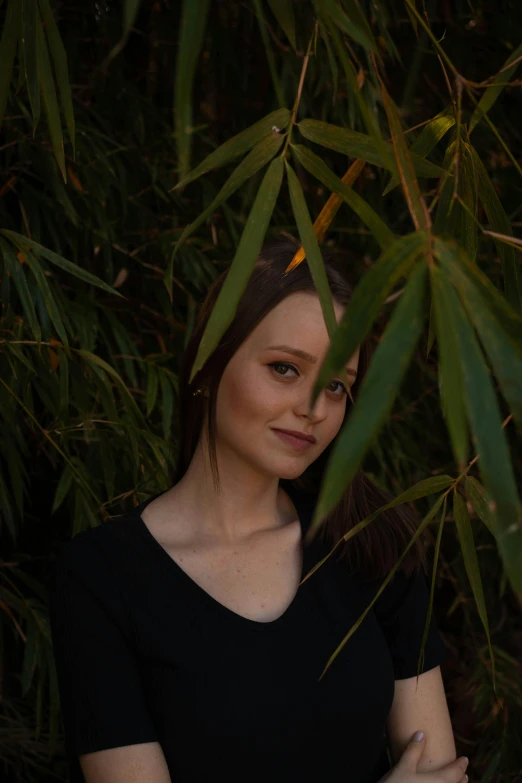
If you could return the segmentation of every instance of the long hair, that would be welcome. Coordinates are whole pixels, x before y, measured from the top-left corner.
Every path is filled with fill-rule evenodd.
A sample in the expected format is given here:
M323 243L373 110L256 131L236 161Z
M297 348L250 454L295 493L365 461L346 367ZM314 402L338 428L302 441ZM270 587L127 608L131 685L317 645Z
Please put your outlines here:
M198 311L194 328L181 361L179 377L179 447L177 463L172 479L175 485L188 469L200 437L205 412L208 416L208 445L211 468L215 487L220 486L216 453L216 404L218 387L226 366L239 347L262 319L280 302L295 291L318 294L306 260L285 275L286 269L300 245L291 238L284 237L265 242L240 300L234 317L212 354L190 384L189 377L206 324L228 273L228 268L214 281ZM418 516L405 504L382 513L354 536L337 547L337 559L346 561L347 567L365 579L376 579L386 576L402 554L418 526ZM393 499L393 495L374 484L360 468L338 502L322 522L318 536L332 548L355 525L370 514ZM332 296L341 306L346 306L352 295L352 288L335 253L322 249L322 256ZM318 494L325 468L336 441L337 435L312 464L298 477L289 482L303 493ZM399 569L409 576L421 568L427 571L426 536L420 536L406 553ZM351 389L355 401L370 361L370 335L361 343L357 377ZM202 385L208 390L208 396L192 393ZM352 404L348 396L344 422L351 412Z

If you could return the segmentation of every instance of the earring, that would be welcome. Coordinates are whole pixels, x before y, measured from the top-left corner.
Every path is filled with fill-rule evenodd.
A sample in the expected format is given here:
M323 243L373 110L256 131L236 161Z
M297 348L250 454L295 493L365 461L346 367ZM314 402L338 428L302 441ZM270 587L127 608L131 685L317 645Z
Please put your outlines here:
M193 396L195 396L203 392L204 392L204 396L208 396L206 387L199 387L193 392Z

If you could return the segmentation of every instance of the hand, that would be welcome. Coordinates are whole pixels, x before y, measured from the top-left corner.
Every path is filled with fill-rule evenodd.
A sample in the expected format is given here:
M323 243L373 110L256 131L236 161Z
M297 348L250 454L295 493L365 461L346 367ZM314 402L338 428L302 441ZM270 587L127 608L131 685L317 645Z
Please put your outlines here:
M461 757L441 768L432 772L418 772L417 767L425 747L426 739L424 735L421 741L417 741L412 738L406 747L398 763L380 779L378 783L467 783L469 777L465 774L467 766L466 757Z

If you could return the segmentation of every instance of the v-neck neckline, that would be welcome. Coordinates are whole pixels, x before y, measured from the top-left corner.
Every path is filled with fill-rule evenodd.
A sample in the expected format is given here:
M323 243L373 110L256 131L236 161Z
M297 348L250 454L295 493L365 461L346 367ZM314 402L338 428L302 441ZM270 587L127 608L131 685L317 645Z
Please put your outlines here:
M290 497L296 509L301 528L302 565L298 588L292 600L283 613L275 619L270 621L258 621L241 615L223 604L211 595L186 572L171 556L159 542L150 530L142 517L142 513L148 504L166 492L166 490L155 494L136 506L130 513L135 518L138 529L144 538L161 557L166 566L183 581L197 595L204 600L208 607L233 621L246 627L259 631L266 632L278 630L286 625L297 609L305 586L300 583L314 564L312 551L314 547L314 541L309 544L304 543L305 534L308 529L313 510L313 497L308 498L289 483L285 482L282 487Z

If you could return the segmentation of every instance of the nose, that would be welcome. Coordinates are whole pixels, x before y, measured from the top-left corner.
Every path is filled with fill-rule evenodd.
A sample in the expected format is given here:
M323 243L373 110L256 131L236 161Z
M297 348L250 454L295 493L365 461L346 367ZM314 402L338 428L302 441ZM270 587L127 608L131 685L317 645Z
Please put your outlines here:
M300 416L305 416L312 421L319 422L325 418L327 410L327 402L325 390L321 390L315 403L315 405L312 409L311 400L313 386L308 387L310 388L305 389L296 402L295 407L296 414Z

